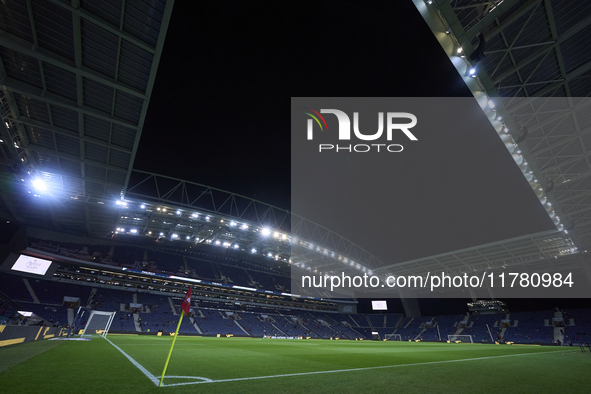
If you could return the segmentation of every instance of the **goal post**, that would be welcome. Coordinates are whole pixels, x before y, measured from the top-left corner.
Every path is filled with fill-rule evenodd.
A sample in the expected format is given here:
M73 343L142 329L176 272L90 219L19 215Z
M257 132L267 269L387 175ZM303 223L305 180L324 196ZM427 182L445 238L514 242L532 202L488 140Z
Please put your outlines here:
M401 335L399 334L387 334L384 336L385 340L392 341L402 341Z
M81 336L83 337L86 335L99 335L105 339L117 312L91 311L83 332Z
M448 335L448 343L474 343L473 340L472 335Z

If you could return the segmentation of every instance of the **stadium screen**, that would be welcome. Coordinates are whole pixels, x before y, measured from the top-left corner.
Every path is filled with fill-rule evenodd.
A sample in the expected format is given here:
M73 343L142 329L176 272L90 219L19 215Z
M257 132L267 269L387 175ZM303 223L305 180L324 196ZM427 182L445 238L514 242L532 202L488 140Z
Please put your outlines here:
M372 310L387 310L387 302L384 300L372 300Z
M51 265L52 261L46 260L24 255L20 255L17 260L14 264L11 269L17 271L40 275L45 275L45 274Z
M31 317L33 314L32 312L28 311L16 311L23 316L27 317Z

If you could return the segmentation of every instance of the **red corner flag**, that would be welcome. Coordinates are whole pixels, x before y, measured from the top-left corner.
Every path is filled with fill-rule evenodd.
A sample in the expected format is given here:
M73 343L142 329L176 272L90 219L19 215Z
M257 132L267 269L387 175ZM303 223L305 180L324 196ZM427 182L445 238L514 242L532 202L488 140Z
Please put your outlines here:
M176 331L174 335L167 359L165 363L158 387L162 387L163 380L165 376L166 371L172 352L176 339L177 339L179 330L184 314L189 314L190 310L191 303L192 287L189 288L181 304L181 308L183 309L183 313L181 313L178 323Z
M191 303L192 287L189 287L189 289L184 298L181 304L181 306L184 311L186 315L188 315L190 311Z

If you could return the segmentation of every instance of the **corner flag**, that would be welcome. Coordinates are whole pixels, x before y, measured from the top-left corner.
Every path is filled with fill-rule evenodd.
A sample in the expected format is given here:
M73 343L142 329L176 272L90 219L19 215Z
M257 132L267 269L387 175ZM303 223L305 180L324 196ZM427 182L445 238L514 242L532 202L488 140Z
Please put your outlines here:
M190 311L191 299L192 291L192 287L189 287L189 289L184 298L181 304L181 308L182 308L186 315L188 315Z
M157 387L162 387L162 385L165 374L172 352L181 324L183 316L190 312L190 307L192 291L192 287L190 287L186 294L181 304L182 311L179 319L175 334L174 333L173 339L164 367L160 380L159 386Z

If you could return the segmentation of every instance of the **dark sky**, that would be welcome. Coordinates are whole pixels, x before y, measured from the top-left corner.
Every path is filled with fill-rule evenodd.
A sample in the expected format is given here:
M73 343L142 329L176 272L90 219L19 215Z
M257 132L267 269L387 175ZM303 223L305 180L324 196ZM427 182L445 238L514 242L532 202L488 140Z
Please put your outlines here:
M348 1L290 2L255 1L241 2L176 0L134 167L239 193L290 210L290 97L471 97L469 92L411 1ZM500 150L499 157L470 150L478 136L463 141L441 138L430 149L460 153L442 157L436 168L438 182L434 185L415 183L405 201L409 209L401 209L401 228L394 228L398 250L394 260L402 261L553 228L518 169L505 171L511 163L509 154ZM432 214L421 215L413 203L431 206L438 199L433 187L451 190L458 196L478 195L468 210L448 194L435 219ZM392 250L378 250L374 245L353 222L332 228L382 259ZM507 175L496 176L494 196L487 201L482 177L475 176L475 171L486 168L491 175L496 167ZM488 139L499 145L501 141L493 134ZM475 226L485 230L473 237ZM488 215L473 215L480 210Z

